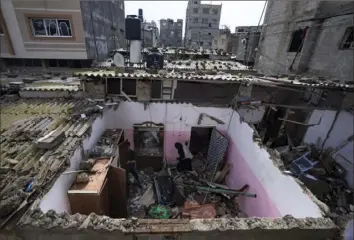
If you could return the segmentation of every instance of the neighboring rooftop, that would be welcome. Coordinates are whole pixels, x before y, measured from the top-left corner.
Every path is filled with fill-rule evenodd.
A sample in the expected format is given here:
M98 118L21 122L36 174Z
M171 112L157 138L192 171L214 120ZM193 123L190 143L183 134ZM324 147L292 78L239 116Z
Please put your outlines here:
M13 102L1 102L1 147L0 151L1 155L0 164L1 175L0 186L0 224L3 224L6 216L14 211L29 198L43 193L45 187L54 181L56 176L69 162L70 157L81 143L82 139L94 120L98 115L99 110L94 103L83 100L51 99L44 100L28 99L23 99ZM52 145L41 146L41 138L52 135L61 136L56 139L60 142L48 142Z

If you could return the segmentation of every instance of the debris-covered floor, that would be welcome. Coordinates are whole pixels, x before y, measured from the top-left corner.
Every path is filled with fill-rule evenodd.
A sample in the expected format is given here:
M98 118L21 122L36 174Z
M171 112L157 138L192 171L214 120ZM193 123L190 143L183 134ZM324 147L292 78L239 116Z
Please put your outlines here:
M185 218L191 219L204 218L220 218L247 217L245 213L241 212L237 204L237 196L244 195L251 197L256 197L254 194L246 193L248 187L247 185L238 190L229 189L224 183L229 167L227 164L219 168L214 178L214 181L210 181L212 174L206 170L203 160L199 157L192 160L193 170L189 171L178 172L174 167L164 169L159 172L154 172L152 168L145 169L144 171L139 171L139 179L141 183L141 189L138 185L133 176L129 175L129 188L128 211L129 215L140 219L147 218L170 218L174 219Z

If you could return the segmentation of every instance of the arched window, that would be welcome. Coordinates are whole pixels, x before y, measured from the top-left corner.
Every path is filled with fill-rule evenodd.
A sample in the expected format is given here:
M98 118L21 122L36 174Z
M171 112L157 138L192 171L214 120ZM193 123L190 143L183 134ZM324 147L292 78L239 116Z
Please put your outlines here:
M71 32L70 25L68 20L58 20L59 26L60 35L63 36L71 36Z

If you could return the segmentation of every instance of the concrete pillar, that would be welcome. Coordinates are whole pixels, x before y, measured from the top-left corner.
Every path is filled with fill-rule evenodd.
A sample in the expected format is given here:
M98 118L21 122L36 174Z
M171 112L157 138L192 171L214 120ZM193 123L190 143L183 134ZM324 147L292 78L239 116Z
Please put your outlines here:
M26 57L26 51L25 49L23 40L19 26L14 9L13 5L11 0L1 0L1 4L0 5L2 14L7 27L8 27L8 31L9 37L12 43L16 57L20 57L21 58Z

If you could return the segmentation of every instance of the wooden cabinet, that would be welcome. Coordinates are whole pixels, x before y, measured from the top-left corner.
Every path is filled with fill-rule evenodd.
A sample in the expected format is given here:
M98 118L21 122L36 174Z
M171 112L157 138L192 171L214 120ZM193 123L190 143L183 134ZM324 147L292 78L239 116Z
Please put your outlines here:
M78 213L88 215L91 213L95 213L99 215L104 215L116 218L123 218L127 217L126 173L124 169L112 166L107 167L110 162L110 159L106 158L97 160L96 161L92 169L97 172L89 175L90 181L87 183L76 183L74 182L68 192L68 196L71 207L72 214Z
M109 199L108 180L107 175L108 171L107 164L109 163L109 159L98 159L95 163L92 169L97 172L89 175L89 179L90 179L88 183L74 183L71 187L68 192L68 196L71 207L72 214L78 213L83 214L89 215L91 213L95 213L99 215L109 215Z

